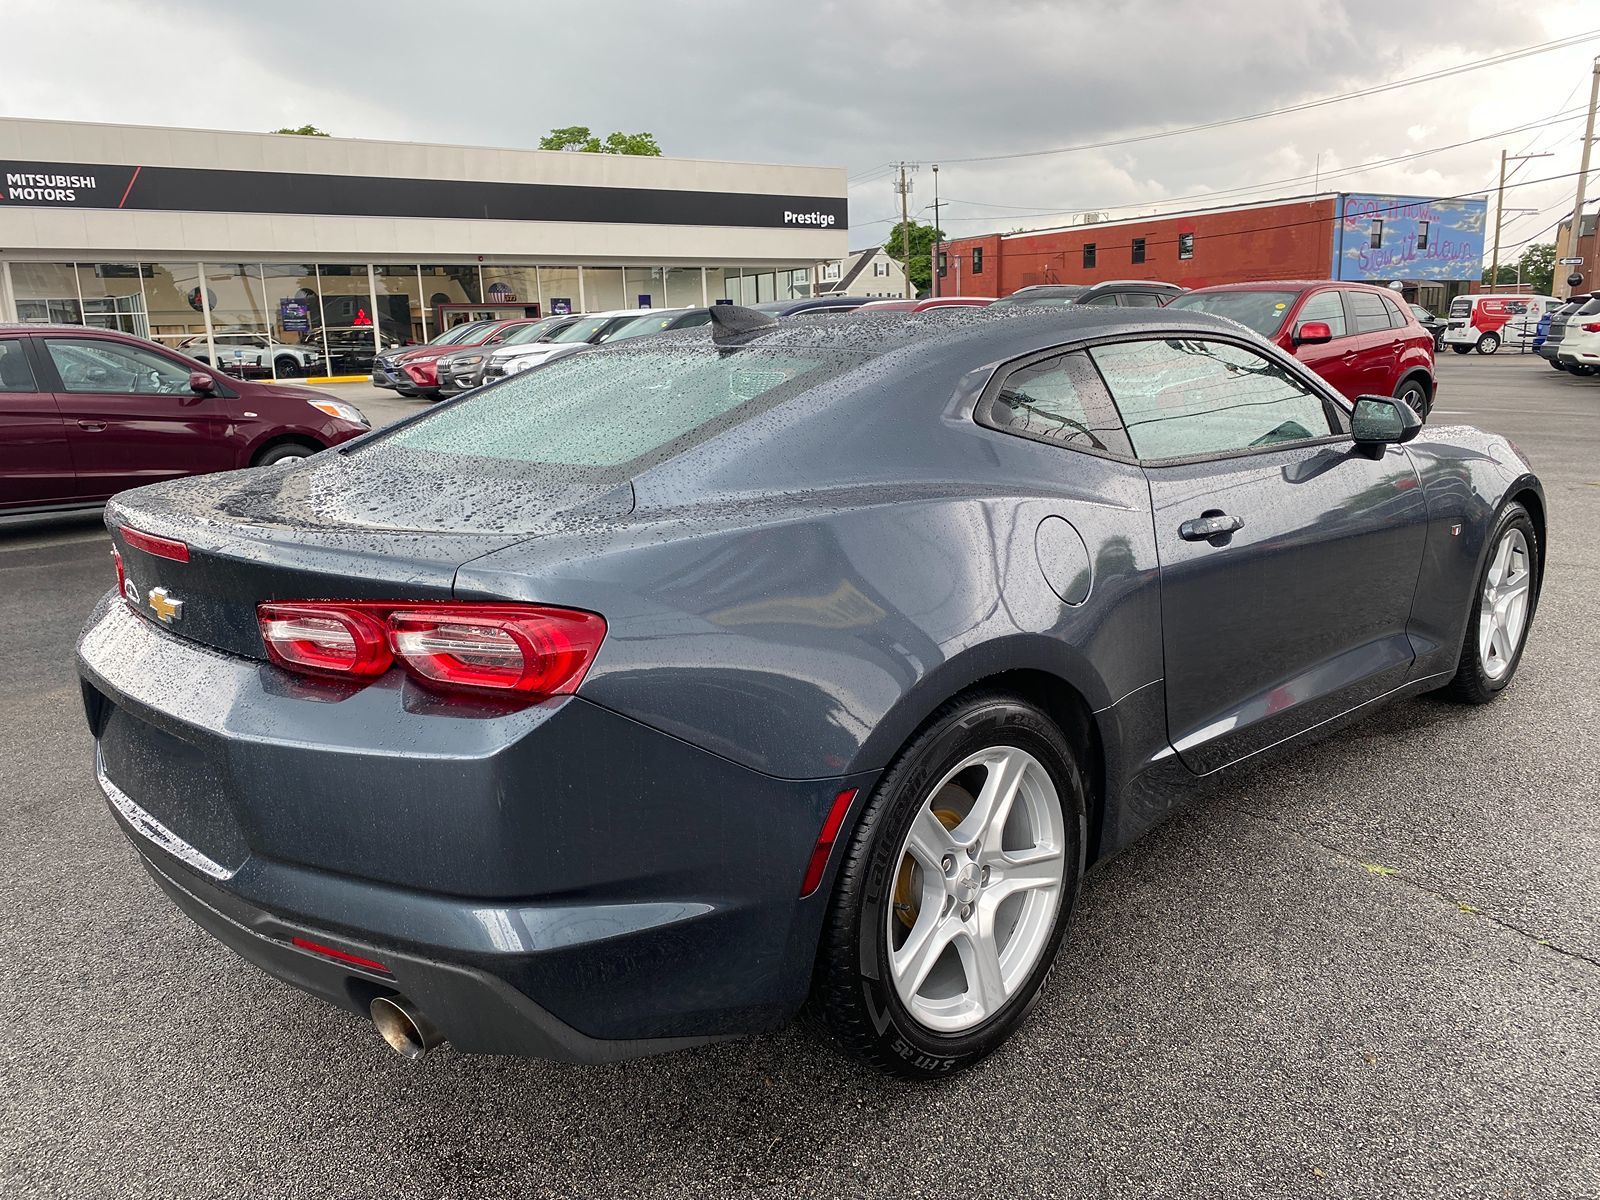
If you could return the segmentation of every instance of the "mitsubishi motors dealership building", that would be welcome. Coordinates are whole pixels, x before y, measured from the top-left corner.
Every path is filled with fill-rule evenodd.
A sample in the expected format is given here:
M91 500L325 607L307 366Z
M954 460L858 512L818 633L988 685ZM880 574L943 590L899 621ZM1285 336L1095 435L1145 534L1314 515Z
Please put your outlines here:
M285 345L310 345L334 362L340 345L426 340L444 326L475 317L751 302L809 296L816 263L842 257L848 248L845 169L7 119L0 119L0 320L101 325L175 345L196 336L257 335Z

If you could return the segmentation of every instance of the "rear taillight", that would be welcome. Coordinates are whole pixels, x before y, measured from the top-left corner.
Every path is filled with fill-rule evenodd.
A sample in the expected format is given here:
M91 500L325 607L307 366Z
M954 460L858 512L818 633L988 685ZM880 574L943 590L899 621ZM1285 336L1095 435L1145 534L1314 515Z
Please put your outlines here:
M189 548L186 543L172 539L152 535L124 526L119 531L127 545L156 557L186 564L189 560Z
M123 600L131 605L137 606L137 592L131 595L124 564L120 551L113 546L110 552L113 560L116 578L118 594Z
M440 689L493 693L527 699L572 693L579 686L606 633L605 620L594 613L540 606L469 603L300 602L259 604L258 623L270 658L280 666L303 673L371 679L397 664L423 683Z
M382 616L355 606L265 603L258 606L258 622L269 656L281 666L305 672L371 679L389 669L393 660Z
M1581 329L1585 332L1596 333L1600 333L1600 322L1589 322L1582 324Z

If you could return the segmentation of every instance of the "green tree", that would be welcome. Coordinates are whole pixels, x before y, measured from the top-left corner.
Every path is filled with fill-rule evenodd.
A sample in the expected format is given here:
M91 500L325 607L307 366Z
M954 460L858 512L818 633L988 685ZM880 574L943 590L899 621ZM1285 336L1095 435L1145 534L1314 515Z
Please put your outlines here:
M923 224L914 220L909 222L910 232L910 260L908 264L903 260L904 246L904 224L896 222L883 247L890 258L902 263L917 294L921 295L931 290L932 280L932 268L931 257L935 243L944 239L944 232L929 224Z
M1514 263L1501 263L1496 278L1491 279L1491 271L1486 269L1482 274L1482 283L1487 286L1516 286L1519 282L1528 290L1536 294L1550 295L1556 268L1554 243L1542 243L1528 246Z
M1532 285L1535 294L1550 295L1556 268L1554 243L1529 245L1524 251L1519 261L1522 272L1522 282Z
M312 125L308 124L297 128L285 127L271 131L272 133L316 137L325 137L332 136Z
M592 133L589 127L573 126L552 129L539 143L539 148L549 150L646 156L661 156L661 150L651 133L645 132L629 134L614 131L603 139Z

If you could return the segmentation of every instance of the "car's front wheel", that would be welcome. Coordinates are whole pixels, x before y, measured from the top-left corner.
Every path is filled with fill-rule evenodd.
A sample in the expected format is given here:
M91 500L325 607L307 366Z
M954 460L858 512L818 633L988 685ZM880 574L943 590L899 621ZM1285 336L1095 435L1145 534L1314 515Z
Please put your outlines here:
M1509 683L1516 672L1536 604L1540 548L1536 529L1524 505L1513 502L1504 508L1497 519L1489 543L1490 548L1478 580L1456 675L1447 687L1448 696L1467 703L1480 704L1491 702Z
M985 692L947 703L901 754L870 797L842 864L821 946L813 1007L845 1051L882 1070L917 1078L949 1074L974 1065L1009 1037L1037 1001L1064 934L1081 875L1086 788L1072 748L1049 717L1026 700Z
M1396 398L1404 402L1420 417L1426 420L1430 407L1429 390L1424 382L1414 376L1402 382L1395 394Z
M274 360L274 364L277 377L282 378L294 378L300 376L303 372L302 365L298 359L291 355L280 355Z

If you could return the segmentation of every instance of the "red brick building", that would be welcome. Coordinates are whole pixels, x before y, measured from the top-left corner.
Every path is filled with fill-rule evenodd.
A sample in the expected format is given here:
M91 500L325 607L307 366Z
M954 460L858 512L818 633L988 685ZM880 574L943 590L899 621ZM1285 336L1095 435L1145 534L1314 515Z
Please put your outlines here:
M1152 279L1190 287L1255 280L1344 278L1377 281L1404 279L1412 290L1455 292L1481 272L1484 200L1442 202L1410 197L1387 197L1329 193L1158 216L1078 224L1064 228L956 239L942 243L947 265L938 286L941 294L1003 296L1034 283L1088 284L1112 279Z

